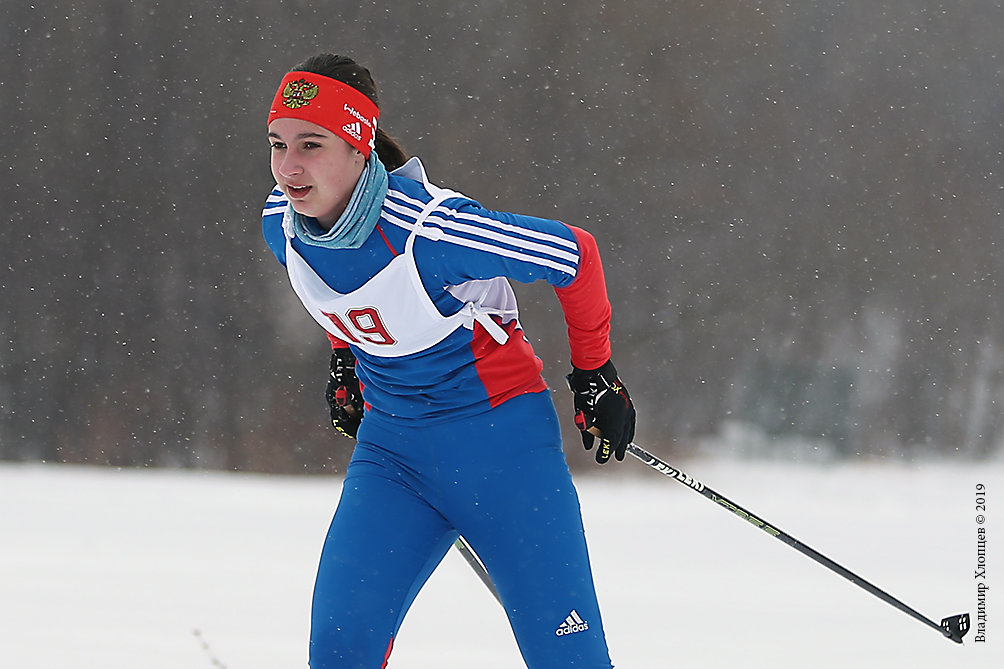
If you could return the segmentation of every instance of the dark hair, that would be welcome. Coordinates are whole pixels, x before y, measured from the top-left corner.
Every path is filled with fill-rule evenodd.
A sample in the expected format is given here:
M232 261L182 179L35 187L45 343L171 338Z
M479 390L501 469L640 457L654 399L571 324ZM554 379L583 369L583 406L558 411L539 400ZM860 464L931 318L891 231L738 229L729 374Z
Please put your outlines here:
M311 57L291 70L309 72L335 79L356 89L367 97L380 109L376 85L368 69L360 65L349 57L327 53L322 53ZM409 159L399 142L388 134L378 125L375 141L375 149L381 161L389 171L401 166Z

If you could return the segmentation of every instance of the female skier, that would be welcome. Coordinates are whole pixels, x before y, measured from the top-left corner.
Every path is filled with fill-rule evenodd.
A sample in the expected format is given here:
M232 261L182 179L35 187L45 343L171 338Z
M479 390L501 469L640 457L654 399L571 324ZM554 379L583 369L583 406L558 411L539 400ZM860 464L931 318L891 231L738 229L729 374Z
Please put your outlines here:
M589 233L556 221L491 211L461 194L432 184L417 157L408 160L401 147L378 126L378 97L370 72L347 57L321 53L293 69L281 81L267 116L272 173L277 184L263 211L263 234L306 309L327 333L333 347L327 395L334 427L357 441L320 559L313 597L309 656L312 669L385 667L402 620L417 593L460 533L478 553L498 590L527 668L607 669L611 666L593 584L578 500L562 450L555 410L540 373L542 366L522 332L509 279L530 283L542 278L554 286L567 324L573 371L567 376L585 448L597 443L596 461L621 460L634 432L635 409L610 360L609 304L596 243Z

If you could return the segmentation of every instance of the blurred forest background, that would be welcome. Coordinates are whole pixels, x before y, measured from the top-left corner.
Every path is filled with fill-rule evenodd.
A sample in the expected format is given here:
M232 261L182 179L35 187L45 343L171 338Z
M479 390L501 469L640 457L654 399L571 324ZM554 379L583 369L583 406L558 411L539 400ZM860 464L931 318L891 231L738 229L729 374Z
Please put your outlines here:
M327 340L302 309L260 237L260 213L271 182L265 133L266 107L283 72L320 49L349 54L370 68L382 89L382 126L423 159L433 181L463 192L492 208L550 217L586 227L599 238L614 310L615 361L639 407L638 442L667 453L690 454L716 438L765 454L785 443L806 444L794 457L993 457L1004 451L1004 368L1002 130L1002 4L996 1L890 0L564 2L545 0L383 2L53 0L3 3L0 13L0 109L9 131L2 140L4 225L0 282L0 459L306 472L341 470L351 446L330 428L323 396L329 355ZM573 467L583 463L562 378L569 367L564 325L549 286L517 286L526 329L542 360L565 424Z

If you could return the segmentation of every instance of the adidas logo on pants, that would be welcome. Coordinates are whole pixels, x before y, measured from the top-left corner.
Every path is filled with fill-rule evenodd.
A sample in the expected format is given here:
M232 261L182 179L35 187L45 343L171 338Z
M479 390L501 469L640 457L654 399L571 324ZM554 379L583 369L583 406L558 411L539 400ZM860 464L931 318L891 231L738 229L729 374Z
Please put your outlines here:
M573 609L562 624L555 630L555 635L562 636L588 630L588 623L580 617L576 610Z

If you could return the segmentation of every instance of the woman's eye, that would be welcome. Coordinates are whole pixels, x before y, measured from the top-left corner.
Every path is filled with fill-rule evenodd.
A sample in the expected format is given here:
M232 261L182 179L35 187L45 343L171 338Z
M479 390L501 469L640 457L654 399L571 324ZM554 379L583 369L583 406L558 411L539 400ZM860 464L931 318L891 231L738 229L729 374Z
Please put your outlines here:
M272 142L270 147L274 150L282 149L286 148L284 143L278 142Z

